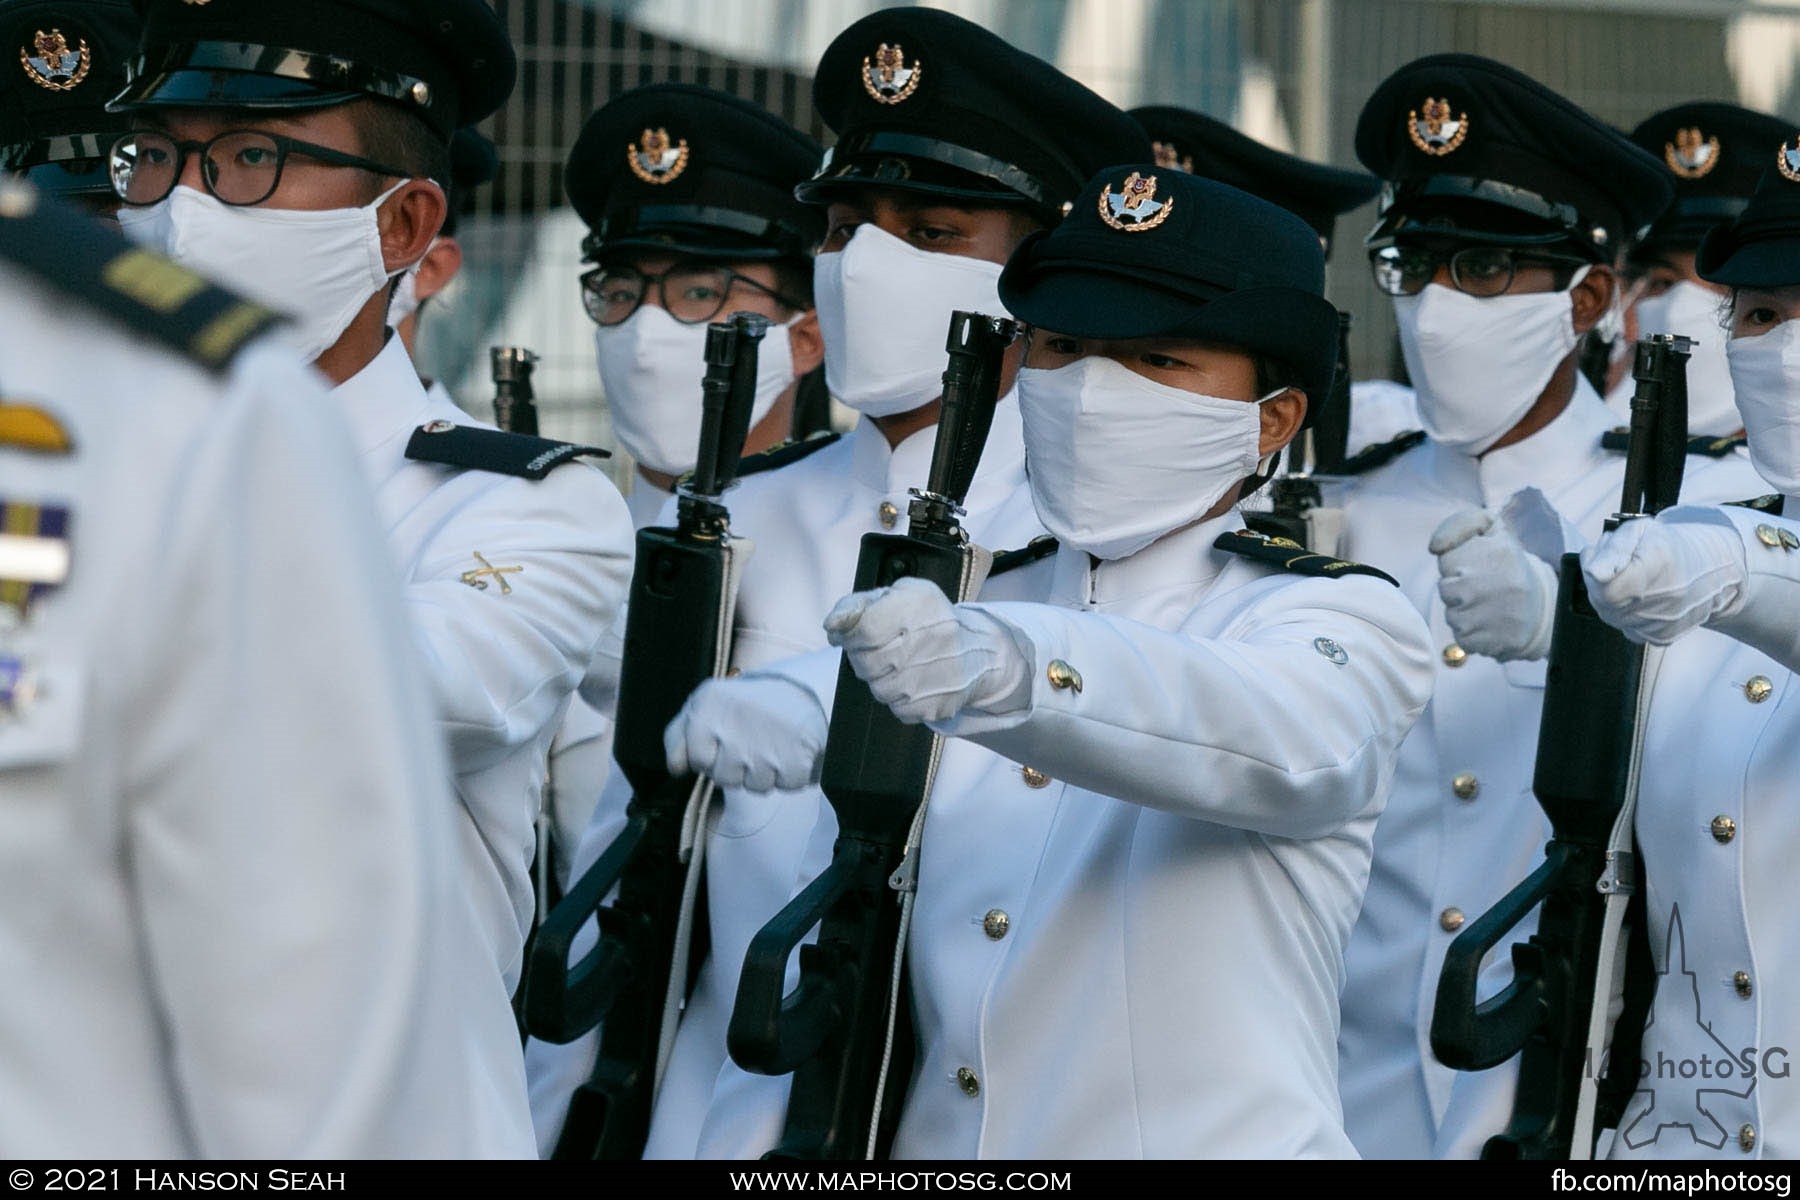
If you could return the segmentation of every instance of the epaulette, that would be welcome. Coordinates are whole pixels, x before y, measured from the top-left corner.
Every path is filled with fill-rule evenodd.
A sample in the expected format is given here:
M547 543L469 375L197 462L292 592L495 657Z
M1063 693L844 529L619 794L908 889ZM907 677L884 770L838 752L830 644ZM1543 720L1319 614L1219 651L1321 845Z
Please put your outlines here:
M987 577L993 578L1038 562L1056 553L1059 547L1058 539L1046 534L1034 538L1024 547L996 553Z
M1351 456L1332 474L1350 476L1366 473L1382 466L1424 442L1427 435L1423 430L1414 430L1403 433L1388 441L1371 445Z
M134 245L117 231L16 181L0 182L0 260L14 265L46 285L109 316L130 331L163 343L207 370L222 371L244 346L281 320L277 313L244 299L148 249Z
M1771 494L1760 497L1726 503L1730 506L1741 507L1772 515L1781 516L1783 512L1785 497L1781 494Z
M1313 576L1337 578L1353 574L1374 576L1398 587L1398 581L1383 571L1369 565L1341 560L1308 551L1297 543L1285 538L1273 538L1247 530L1221 534L1213 544L1215 549L1270 564L1292 572Z
M541 481L553 469L579 456L611 457L605 449L437 420L416 429L405 450L406 459L486 471Z
M802 460L841 440L842 433L816 433L808 438L785 442L753 455L746 456L740 460L737 472L739 478L774 470Z
M1687 440L1686 451L1688 455L1720 458L1747 444L1747 438L1742 435L1717 437L1692 437ZM1623 453L1629 448L1629 428L1617 427L1602 435L1601 445L1604 450Z

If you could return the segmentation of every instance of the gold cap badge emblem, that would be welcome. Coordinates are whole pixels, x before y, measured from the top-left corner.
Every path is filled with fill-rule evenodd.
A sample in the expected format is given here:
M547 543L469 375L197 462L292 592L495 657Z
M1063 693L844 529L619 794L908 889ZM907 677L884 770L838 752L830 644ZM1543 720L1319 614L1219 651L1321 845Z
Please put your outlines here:
M1410 139L1416 147L1428 155L1437 156L1447 155L1457 149L1466 137L1470 124L1466 111L1452 119L1449 101L1427 97L1419 110L1410 110L1407 128Z
M917 61L910 67L906 67L902 45L882 43L872 57L864 57L862 78L866 92L879 103L893 105L903 102L916 90L922 77L923 65Z
M72 51L60 29L52 29L48 33L38 30L31 45L20 49L21 65L34 83L49 90L63 92L73 90L87 78L91 67L91 51L85 39L78 39L78 47Z
M1678 129L1675 142L1665 144L1664 158L1667 165L1677 176L1686 179L1699 179L1710 173L1720 161L1720 144L1717 136L1705 137L1697 127Z
M1192 156L1181 156L1173 144L1154 140L1153 145L1155 162L1160 168L1172 169L1192 174L1194 169Z
M1782 177L1800 184L1800 135L1797 135L1792 145L1785 142L1777 149L1777 167Z
M1157 180L1155 176L1145 177L1134 171L1127 178L1116 195L1109 184L1104 187L1098 202L1099 214L1105 225L1124 232L1138 232L1156 228L1172 214L1174 199L1159 201L1155 199Z
M688 142L684 139L673 145L665 128L645 129L641 133L639 142L630 144L626 160L634 176L647 183L657 185L670 183L684 172L689 158Z

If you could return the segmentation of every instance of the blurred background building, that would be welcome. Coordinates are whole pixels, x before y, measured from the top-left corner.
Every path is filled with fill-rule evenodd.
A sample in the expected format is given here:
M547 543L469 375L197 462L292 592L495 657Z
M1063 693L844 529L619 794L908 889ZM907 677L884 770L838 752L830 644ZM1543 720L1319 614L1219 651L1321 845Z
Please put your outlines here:
M1670 103L1722 98L1800 121L1800 0L1129 0L933 0L1055 64L1123 107L1159 101L1203 110L1278 148L1353 167L1352 135L1362 102L1381 78L1414 57L1438 51L1471 51L1507 61L1623 129ZM421 344L422 371L447 380L467 408L490 416L486 348L496 344L526 345L542 355L537 392L546 434L612 445L594 361L592 331L578 297L580 223L566 206L561 176L566 153L587 116L610 96L643 83L681 80L717 87L754 100L828 142L810 102L810 70L834 34L884 0L494 0L518 47L522 78L511 103L483 128L497 143L503 169L459 231L468 259L462 278L426 313ZM1330 277L1331 298L1358 318L1353 353L1359 378L1388 376L1394 343L1388 303L1374 290L1358 243L1374 206L1341 222Z

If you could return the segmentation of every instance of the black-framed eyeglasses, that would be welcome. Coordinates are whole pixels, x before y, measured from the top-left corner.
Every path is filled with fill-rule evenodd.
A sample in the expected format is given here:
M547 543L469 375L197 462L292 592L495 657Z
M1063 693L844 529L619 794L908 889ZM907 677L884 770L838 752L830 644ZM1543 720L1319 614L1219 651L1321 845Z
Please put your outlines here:
M179 180L189 153L201 155L203 181L209 192L224 204L235 206L259 205L276 191L289 155L298 154L329 166L357 168L382 176L407 177L410 172L320 145L280 135L251 130L225 131L206 141L181 141L158 131L138 131L121 136L112 145L108 162L113 190L125 204L135 206L153 205L170 194Z
M1369 258L1376 285L1389 296L1409 296L1418 294L1433 280L1440 266L1447 265L1453 285L1464 294L1484 298L1500 296L1510 291L1520 265L1562 266L1572 269L1588 262L1584 259L1530 249L1499 246L1472 246L1448 252L1415 245L1381 247L1370 251Z
M632 266L597 267L581 276L582 299L588 316L599 326L609 327L621 324L640 308L655 286L657 302L680 324L698 324L710 322L724 310L731 288L739 283L768 295L789 309L805 309L807 304L726 267L699 262L679 263L658 275L650 275Z

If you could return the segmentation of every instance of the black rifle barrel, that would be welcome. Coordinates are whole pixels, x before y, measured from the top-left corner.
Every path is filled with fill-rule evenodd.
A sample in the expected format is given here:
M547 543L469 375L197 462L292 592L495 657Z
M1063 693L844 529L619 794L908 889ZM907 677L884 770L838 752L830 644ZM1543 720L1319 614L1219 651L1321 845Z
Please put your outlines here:
M537 437L539 426L531 375L539 357L530 350L520 347L497 346L490 349L490 366L495 389L494 410L496 426L503 431Z

